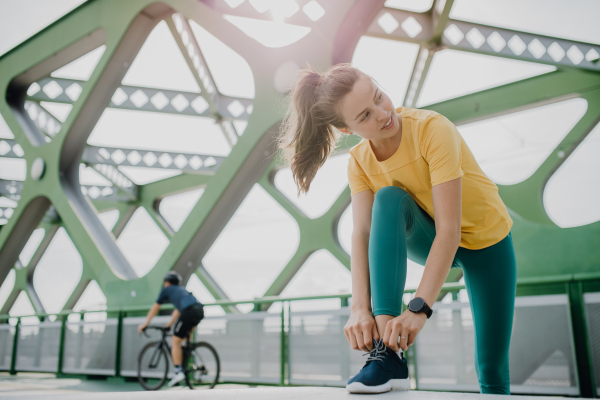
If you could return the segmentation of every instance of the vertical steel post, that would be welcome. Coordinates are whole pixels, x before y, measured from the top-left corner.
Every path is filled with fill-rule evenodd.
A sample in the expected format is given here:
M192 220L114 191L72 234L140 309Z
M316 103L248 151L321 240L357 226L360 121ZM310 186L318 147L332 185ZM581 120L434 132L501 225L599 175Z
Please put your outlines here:
M64 347L66 332L66 327L67 315L63 315L62 318L61 323L61 327L59 343L58 363L57 368L57 376L61 376L63 372L63 367L64 351L65 347Z
M281 386L285 385L285 323L284 308L284 304L285 303L281 302L281 322L280 345L280 384Z
M291 302L287 302L287 330L285 344L285 360L287 376L287 384L290 385L291 375L290 352L289 343L290 345L291 322Z
M10 375L16 375L16 366L17 348L21 318L19 317L18 316L17 321L14 333L12 351L10 369Z
M454 352L455 356L454 358L456 370L457 383L464 383L465 367L463 337L462 314L462 309L452 309L452 327L454 346ZM452 291L451 293L453 304L459 301L457 291Z
M587 337L582 282L572 282L567 285L571 322L573 332L575 356L576 365L581 397L588 398L594 397L594 389L592 371L593 369L590 354L590 348Z
M348 307L349 302L347 297L340 297L341 306L342 308L347 307Z
M122 336L123 324L124 312L119 310L117 319L118 317L116 336L116 344L115 367L115 376L120 376L121 370L121 364L122 342Z

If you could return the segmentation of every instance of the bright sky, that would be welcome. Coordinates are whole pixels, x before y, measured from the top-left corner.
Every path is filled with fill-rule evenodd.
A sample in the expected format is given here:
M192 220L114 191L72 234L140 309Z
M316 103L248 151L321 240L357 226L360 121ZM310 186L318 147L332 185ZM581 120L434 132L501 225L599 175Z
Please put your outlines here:
M204 259L203 264L232 299L244 299L261 296L295 252L299 238L297 223L260 186L255 185ZM512 184L528 179L587 110L587 103L581 99L572 99L534 109L461 126L460 131L486 173L497 183ZM123 110L107 109L87 142L92 145L194 152L227 156L230 150L219 129L211 119ZM523 0L455 0L452 17L600 44L600 2L591 0L561 1ZM419 102L421 106L552 71L555 67L444 49L435 56ZM544 203L548 213L557 224L564 227L577 226L600 220L600 179L592 171L599 171L600 131L598 127L571 156L550 180L544 194ZM153 31L124 78L124 84L197 92L198 87L164 22ZM354 65L373 76L388 93L397 106L401 105L418 49L416 45L364 37L359 42L352 61ZM81 257L62 228L43 257L34 275L34 284L47 311L59 311L81 274ZM70 0L0 0L0 55L82 2ZM253 99L255 90L252 72L247 61L195 23L191 25L221 93ZM319 172L309 195L297 197L289 169L283 169L275 177L275 185L312 219L322 215L347 185L346 170L348 155L339 155L331 158ZM311 256L283 293L290 296L337 293L351 291L349 273L326 249ZM143 209L139 209L117 242L140 277L151 269L168 244L168 240ZM257 46L280 47L291 41L300 40L307 31L290 27L275 37L277 25L243 21L240 29L257 40ZM164 199L159 209L172 227L177 230L202 194L202 189ZM103 51L102 47L52 74L52 76L87 80ZM130 167L121 169L136 183L142 184L179 173ZM0 159L0 179L23 180L25 172L24 160ZM92 308L106 300L95 282L79 301L78 308ZM347 209L340 221L339 234L343 249L350 251L351 216ZM21 255L21 261L26 265L41 240L41 232L37 230ZM204 302L213 299L197 278L193 278L187 286ZM407 287L417 287L423 267L409 262ZM105 184L105 180L92 170L82 168L80 177L83 184ZM50 104L44 105L62 121L70 111L70 106ZM5 301L14 283L13 273L0 288L0 305ZM100 215L108 230L116 222L118 212L112 211ZM12 313L22 313L32 309L26 298L19 298ZM0 116L0 138L12 138L12 134ZM405 7L408 0L388 0L389 5ZM320 308L337 307L331 301L309 306ZM427 1L412 1L410 6L426 8ZM244 123L239 121L236 126L243 132ZM0 197L0 206L8 202ZM228 22L241 23L229 17Z

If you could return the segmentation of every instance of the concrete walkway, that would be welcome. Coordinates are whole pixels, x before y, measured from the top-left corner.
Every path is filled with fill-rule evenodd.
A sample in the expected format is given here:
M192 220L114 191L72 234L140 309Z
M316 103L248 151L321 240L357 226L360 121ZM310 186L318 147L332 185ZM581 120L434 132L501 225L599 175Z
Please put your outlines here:
M220 400L298 400L302 399L315 400L356 400L360 399L381 400L397 399L408 400L498 400L498 396L463 393L411 391L407 392L395 391L377 395L352 395L342 388L305 387L264 387L250 388L239 385L218 385L216 389L192 391L182 388L154 392L138 391L142 388L135 382L125 382L121 380L93 381L72 378L62 379L57 379L51 374L20 374L16 376L10 376L6 374L0 374L0 398L26 400L32 399L49 400L152 400L162 399L177 400L197 399ZM532 396L512 396L513 400L532 400ZM550 399L550 397L537 397L536 399Z
M403 400L496 400L500 397L493 395L485 395L469 393L432 392L418 391L412 391L406 392L396 391L375 395L357 395L349 394L345 389L339 388L305 387L275 387L263 388L234 389L201 391L179 391L175 393L166 391L139 393L95 393L63 396L43 396L43 400L73 400L77 399L86 400L133 400L154 399L185 400L189 399L230 400L340 400L357 400L361 399L378 400L388 400L392 399ZM512 396L511 400L532 400L532 396ZM552 399L549 397L538 397L535 399Z

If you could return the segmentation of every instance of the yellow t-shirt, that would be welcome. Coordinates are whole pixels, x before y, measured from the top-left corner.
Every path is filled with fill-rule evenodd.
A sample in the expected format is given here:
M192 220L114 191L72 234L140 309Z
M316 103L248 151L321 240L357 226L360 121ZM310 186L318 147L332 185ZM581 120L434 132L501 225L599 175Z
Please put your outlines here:
M482 171L464 140L454 125L442 115L432 111L407 108L397 108L398 113L402 116L402 137L400 145L395 154L387 160L380 162L376 159L368 140L363 140L350 150L348 176L352 195L369 189L374 193L385 186L397 186L407 191L419 205L434 219L434 213L432 199L432 187L462 176L462 205L461 238L460 246L469 249L482 249L497 243L507 236L513 223L498 193L498 188Z

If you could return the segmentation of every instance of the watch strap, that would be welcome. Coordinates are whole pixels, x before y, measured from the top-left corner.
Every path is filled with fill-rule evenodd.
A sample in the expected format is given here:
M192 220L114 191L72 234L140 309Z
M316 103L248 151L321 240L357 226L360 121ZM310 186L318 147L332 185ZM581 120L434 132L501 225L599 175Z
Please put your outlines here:
M422 298L418 297L410 301L409 303L409 307L408 307L411 312L418 313L423 313L427 316L428 320L432 315L433 311L428 305ZM418 299L422 301L422 305L419 309L415 311L416 310L411 309L410 304L415 299Z

